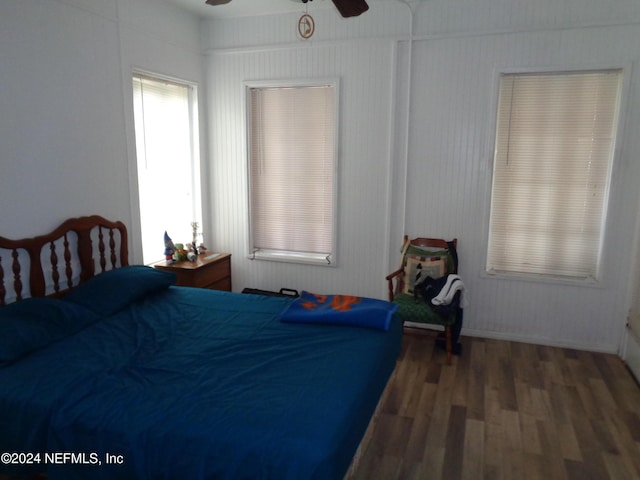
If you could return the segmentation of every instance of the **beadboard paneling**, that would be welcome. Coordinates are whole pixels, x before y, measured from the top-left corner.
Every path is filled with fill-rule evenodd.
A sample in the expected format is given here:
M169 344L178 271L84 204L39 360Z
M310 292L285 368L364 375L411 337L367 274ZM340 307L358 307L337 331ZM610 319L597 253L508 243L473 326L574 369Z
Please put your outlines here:
M406 35L408 26L408 7L397 1L369 1L370 9L363 15L344 19L332 5L326 5L319 9L314 3L308 2L308 12L315 18L315 33L311 39L303 40L298 37L297 24L300 15L306 11L301 3L300 13L269 15L251 17L225 18L204 22L201 31L202 40L205 47L217 50L228 49L259 48L269 50L279 46L293 44L301 48L313 47L323 42L350 41L359 41L370 38L386 38Z
M633 127L640 122L640 86L636 69L640 54L640 11L636 1L627 0L605 5L598 1L567 0L560 5L549 0L519 1L462 0L455 2L432 0L413 2L414 18L403 1L376 2L372 11L354 21L326 18L327 12L319 13L321 29L313 42L303 43L290 32L287 16L204 22L202 36L207 56L211 202L213 247L233 252L234 290L250 287L275 289L284 287L385 297L384 275L397 265L399 244L402 234L459 238L462 276L468 291L464 334L612 352L618 351L624 331L632 271L629 263L634 245L640 177L640 138ZM609 206L604 242L602 276L597 285L491 277L485 273L486 244L491 188L491 169L498 73L502 70L605 68L624 67L626 80ZM340 123L339 235L338 268L329 268L247 260L247 194L242 82L246 80L302 78L307 77L339 77L341 84Z
M386 273L384 255L371 256L371 252L384 252L387 227L386 210L388 203L389 138L392 100L390 94L394 71L389 68L393 59L393 44L385 41L373 41L366 43L278 48L257 51L251 50L212 52L206 59L209 79L210 177L214 227L211 233L213 248L233 252L234 291L249 287L269 289L284 287L328 292L332 291L363 295L376 295L380 290L380 280ZM309 266L248 259L248 238L247 171L243 82L255 80L295 80L307 78L339 78L340 96L338 182L338 246L336 267Z
M604 243L602 276L596 285L569 284L558 281L533 281L510 278L492 278L484 273L485 269L497 83L500 70L582 68L586 69L628 65L636 60L640 50L620 49L620 45L633 43L640 30L636 25L538 32L506 33L431 38L415 41L413 47L413 82L410 123L406 220L407 230L412 235L458 237L460 242L461 274L469 290L470 304L465 313L465 328L472 334L617 352L624 328L626 287L629 276L628 255L632 243L635 212L624 199L628 195L624 171L629 172L621 149L615 159L609 209L617 213L608 217ZM622 100L626 106L637 96L638 85L634 84ZM625 142L624 128L627 109L623 108L619 142ZM625 74L633 74L630 67Z
M463 35L493 32L536 31L551 29L560 30L570 27L585 27L599 25L636 24L640 15L640 3L635 0L617 0L610 2L599 0L564 0L560 2L553 0L454 0L429 0L416 2L415 6L416 27L414 35Z

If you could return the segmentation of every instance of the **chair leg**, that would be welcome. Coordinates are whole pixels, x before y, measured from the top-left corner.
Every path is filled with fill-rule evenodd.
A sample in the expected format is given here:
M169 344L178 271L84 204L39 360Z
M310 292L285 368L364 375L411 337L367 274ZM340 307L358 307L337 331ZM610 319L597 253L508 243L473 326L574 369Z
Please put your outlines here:
M446 325L445 330L445 336L446 340L445 341L446 349L447 361L447 365L451 365L452 361L452 342L451 327Z

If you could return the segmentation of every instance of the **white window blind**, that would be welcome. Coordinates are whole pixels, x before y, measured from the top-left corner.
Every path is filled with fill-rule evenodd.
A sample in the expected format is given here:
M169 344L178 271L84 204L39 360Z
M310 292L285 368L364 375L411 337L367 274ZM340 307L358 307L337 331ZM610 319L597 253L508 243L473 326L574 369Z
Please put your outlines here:
M592 72L529 74L505 74L501 76L494 162L492 197L487 271L527 273L586 279L597 278L597 274L613 153L621 76L621 70Z
M253 255L266 258L331 263L334 255L335 201L335 172L336 90L334 85L284 87L252 87L248 88L251 246Z

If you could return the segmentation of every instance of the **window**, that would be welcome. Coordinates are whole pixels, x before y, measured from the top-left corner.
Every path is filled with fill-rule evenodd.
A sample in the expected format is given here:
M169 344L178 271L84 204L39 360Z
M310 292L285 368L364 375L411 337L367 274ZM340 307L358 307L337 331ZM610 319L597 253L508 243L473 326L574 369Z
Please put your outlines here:
M140 214L144 263L150 263L164 258L164 231L168 232L174 243L187 243L192 241L191 221L201 222L200 177L197 148L197 125L196 88L192 85L136 74L133 78L133 90Z
M613 152L622 73L618 70L589 72L528 74L502 74L500 84L494 163L487 270L491 272L511 272L583 279L597 279Z
M335 264L336 134L336 83L318 85L268 86L247 86L250 195L250 247L253 258L328 264Z

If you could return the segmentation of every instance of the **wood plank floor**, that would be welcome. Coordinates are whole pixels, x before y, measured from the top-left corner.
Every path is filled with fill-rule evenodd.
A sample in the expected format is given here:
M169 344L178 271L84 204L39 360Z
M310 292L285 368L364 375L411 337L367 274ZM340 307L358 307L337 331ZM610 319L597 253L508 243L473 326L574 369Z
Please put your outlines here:
M619 358L611 355L503 341L462 337L463 354L447 366L443 352L434 347L434 336L405 333L401 357L388 386L368 443L353 476L357 480L430 479L543 480L640 480L640 388Z

